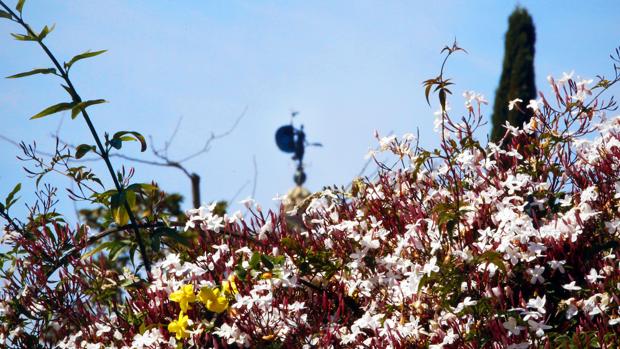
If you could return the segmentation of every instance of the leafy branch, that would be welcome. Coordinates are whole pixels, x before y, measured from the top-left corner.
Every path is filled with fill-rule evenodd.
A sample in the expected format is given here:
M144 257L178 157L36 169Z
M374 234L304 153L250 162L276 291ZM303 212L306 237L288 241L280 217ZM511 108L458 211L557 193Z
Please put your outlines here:
M449 57L454 53L460 51L467 53L467 51L460 47L459 47L455 39L452 46L445 46L441 51L441 53L448 52L444 59L441 66L440 73L436 78L425 80L423 84L425 88L425 97L428 104L430 105L430 97L431 89L435 86L433 92L437 92L442 110L444 113L446 109L446 104L447 94L453 94L447 87L454 84L448 79L444 79L443 75L444 71L445 65Z
M23 20L22 13L25 0L19 0L14 12L4 1L0 0L0 17L5 18L17 23L25 29L26 34L11 34L16 39L22 41L35 41L53 63L54 68L37 69L24 73L13 75L9 78L16 78L39 74L52 74L61 78L64 82L62 86L71 98L71 102L64 102L51 106L36 114L30 119L36 119L66 110L71 110L72 119L81 114L95 142L98 153L104 161L118 193L122 200L118 203L123 206L131 223L146 271L150 275L150 263L145 246L138 228L139 224L124 194L124 189L116 174L110 159L109 152L112 147L118 149L129 133L142 143L142 152L146 147L146 143L139 133L123 131L118 133L110 140L106 135L106 144L105 147L86 109L89 106L106 102L102 100L83 101L69 76L70 69L76 62L102 54L106 50L90 52L90 51L77 55L62 65L42 40L55 28L46 26L38 34Z

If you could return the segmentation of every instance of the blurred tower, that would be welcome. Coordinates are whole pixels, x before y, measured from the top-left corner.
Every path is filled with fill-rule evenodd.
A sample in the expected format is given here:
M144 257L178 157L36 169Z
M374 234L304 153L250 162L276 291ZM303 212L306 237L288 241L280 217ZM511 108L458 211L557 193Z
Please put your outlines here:
M297 162L297 167L293 179L296 186L289 190L283 203L286 211L290 211L298 205L305 199L311 195L310 191L303 187L307 177L305 172L303 160L306 146L321 146L321 143L307 143L306 136L303 125L297 128L293 125L293 119L299 112L291 112L291 124L280 127L276 132L275 138L278 148L285 153L293 153L292 159Z
M492 128L490 140L497 143L503 136L506 130L503 126L507 121L513 126L521 128L524 122L528 122L532 115L532 110L525 107L530 99L536 99L536 92L534 64L536 34L532 18L524 7L517 7L509 18L509 26L505 38L505 50L502 73L495 97L492 118ZM517 98L524 100L520 107L524 112L514 109L508 111L508 102Z

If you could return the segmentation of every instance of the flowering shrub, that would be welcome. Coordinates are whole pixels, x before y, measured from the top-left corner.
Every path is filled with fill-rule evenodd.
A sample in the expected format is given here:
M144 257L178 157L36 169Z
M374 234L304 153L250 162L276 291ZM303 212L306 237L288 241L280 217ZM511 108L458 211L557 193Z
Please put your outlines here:
M465 92L465 116L458 120L451 117L447 100L450 82L442 77L445 60L439 77L425 81L427 98L434 86L441 104L435 125L441 141L439 149L423 150L413 135L378 137L379 149L370 153L379 168L377 178L356 178L349 188L330 187L314 194L290 211L265 212L251 200L245 201L249 215L222 213L213 205L188 211L183 234L175 232L175 224L153 206L132 217L135 202L148 195L157 203L157 190L153 185L130 184L123 175L117 189L91 195L93 203L110 204L113 227L93 234L84 226L73 228L52 209L55 191L48 188L47 199L33 207L25 224L9 215L18 186L0 206L0 216L7 222L2 240L8 250L0 255L3 287L0 291L0 346L10 348L180 348L184 347L349 348L552 348L619 347L620 261L620 117L607 117L616 103L602 100L601 93L620 80L620 69L615 67L615 79L583 80L568 74L557 80L549 78L551 93L533 101L512 100L506 108L532 109L533 119L519 128L507 124L505 137L498 143L482 144L473 134L482 126L484 97L474 92ZM146 272L121 268L114 262L122 249L141 253ZM128 131L102 145L105 157L112 148L119 149ZM7 10L0 14L27 27L21 17L23 1L17 2L18 15ZM132 244L122 232L129 230L149 244ZM115 232L120 235L89 250L94 243ZM77 180L93 180L92 173L79 170ZM61 163L72 154L57 153L53 163ZM28 34L27 40L41 42L43 34ZM377 152L390 156L385 162L376 161ZM24 146L24 151L36 160L36 152ZM150 256L160 258L149 268ZM85 105L70 105L83 113ZM453 45L447 56L459 50Z
M604 112L614 105L589 97L593 91L604 89L605 80L593 86L592 80L576 80L567 75L557 81L549 77L552 95L528 102L512 101L510 108L532 108L536 115L521 129L508 125L502 146L491 143L483 147L472 135L481 124L480 104L487 102L478 94L465 92L467 117L455 123L444 107L437 115L442 148L430 151L419 148L413 135L379 138L379 151L395 155L394 167L377 162L380 169L377 180L355 179L350 189L329 188L313 195L292 212L265 212L251 201L245 202L252 216L214 214L212 206L189 211L185 229L197 233L189 248L180 248L153 265L150 284L127 270L122 275L107 268L104 255L98 259L69 256L69 263L50 280L45 272L48 262L35 259L40 249L53 248L51 237L67 237L67 228L43 227L31 232L40 238L32 240L7 226L7 242L22 247L24 258L15 263L8 285L2 291L1 332L6 345L34 343L28 333L38 333L41 345L64 348L269 347L418 347L445 348L614 347L618 344L620 272L618 257L620 218L620 117L608 118ZM108 289L117 295L105 304L97 301ZM78 245L87 234L72 231L74 244ZM289 215L297 215L300 225L290 225Z

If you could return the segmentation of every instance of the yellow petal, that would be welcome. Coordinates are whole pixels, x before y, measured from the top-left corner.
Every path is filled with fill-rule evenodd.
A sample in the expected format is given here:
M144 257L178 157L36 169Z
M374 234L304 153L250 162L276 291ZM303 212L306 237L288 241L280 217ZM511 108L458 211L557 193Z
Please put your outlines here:
M168 331L172 333L175 333L175 337L179 340L183 338L188 337L187 328L188 320L188 316L183 314L183 312L181 312L178 319L173 321L168 324Z
M225 311L228 307L228 301L223 297L219 297L215 300L207 302L207 308L208 310L216 313L220 313Z
M219 294L219 290L217 290L217 288L213 289L208 287L203 287L200 291L198 295L199 300L205 304L206 305L208 301L217 298L217 295L215 289Z
M176 321L177 320L170 322L168 325L168 331L174 333L178 331L179 327Z
M237 294L238 292L237 286L235 280L235 276L236 275L232 274L228 277L228 280L222 282L222 288L224 293L229 294Z
M170 300L176 302L180 302L180 301L183 297L183 293L179 290L180 291L176 291L170 294L169 297Z

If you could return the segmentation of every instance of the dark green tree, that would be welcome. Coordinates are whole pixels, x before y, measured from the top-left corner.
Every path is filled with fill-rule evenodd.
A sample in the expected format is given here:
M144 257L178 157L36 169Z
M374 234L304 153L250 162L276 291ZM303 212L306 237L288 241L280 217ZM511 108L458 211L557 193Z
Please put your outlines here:
M502 138L506 130L503 126L507 120L512 126L520 127L532 117L532 110L525 107L530 99L536 99L535 73L534 68L535 42L536 38L535 29L532 18L525 8L517 7L509 18L509 25L505 39L505 54L503 62L503 68L498 89L496 91L493 110L491 140L497 142ZM518 108L508 109L508 102L517 98L524 100Z

